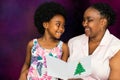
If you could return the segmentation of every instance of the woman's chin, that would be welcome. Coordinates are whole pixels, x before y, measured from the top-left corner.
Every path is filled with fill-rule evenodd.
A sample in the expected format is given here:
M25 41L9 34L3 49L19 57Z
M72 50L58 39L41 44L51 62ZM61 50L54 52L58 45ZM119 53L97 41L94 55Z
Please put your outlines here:
M85 35L89 37L91 35L89 33L85 33Z

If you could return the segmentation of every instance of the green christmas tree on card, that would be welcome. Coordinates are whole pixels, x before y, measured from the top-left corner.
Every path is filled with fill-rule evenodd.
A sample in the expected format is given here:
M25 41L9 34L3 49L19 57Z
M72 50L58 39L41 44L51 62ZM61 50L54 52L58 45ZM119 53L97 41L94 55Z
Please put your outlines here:
M80 62L77 64L77 67L74 74L75 75L79 74L79 75L83 72L85 72L85 70Z

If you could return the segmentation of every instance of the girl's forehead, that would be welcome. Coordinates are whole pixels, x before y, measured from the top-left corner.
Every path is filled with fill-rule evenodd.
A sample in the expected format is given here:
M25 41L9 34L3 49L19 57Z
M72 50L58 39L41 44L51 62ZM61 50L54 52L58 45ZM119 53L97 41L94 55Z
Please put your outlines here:
M61 15L57 15L53 16L54 17L50 20L52 21L61 20L65 20L63 16Z

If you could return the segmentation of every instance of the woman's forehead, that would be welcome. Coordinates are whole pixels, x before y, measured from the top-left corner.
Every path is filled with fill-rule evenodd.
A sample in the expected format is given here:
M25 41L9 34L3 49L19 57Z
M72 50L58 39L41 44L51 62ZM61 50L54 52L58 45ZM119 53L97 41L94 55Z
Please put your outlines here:
M94 8L91 8L91 7L87 9L86 10L84 14L84 17L88 16L91 17L100 17L100 12Z

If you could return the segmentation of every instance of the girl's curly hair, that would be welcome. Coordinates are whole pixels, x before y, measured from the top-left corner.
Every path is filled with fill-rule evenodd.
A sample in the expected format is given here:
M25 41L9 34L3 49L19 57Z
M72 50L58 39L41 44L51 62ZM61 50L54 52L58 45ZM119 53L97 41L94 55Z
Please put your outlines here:
M44 3L37 8L34 15L34 23L37 28L39 32L39 33L43 35L45 30L43 26L43 22L49 22L54 16L60 14L58 15L62 15L66 20L66 14L65 10L63 6L57 3L53 2L47 2L45 3Z

